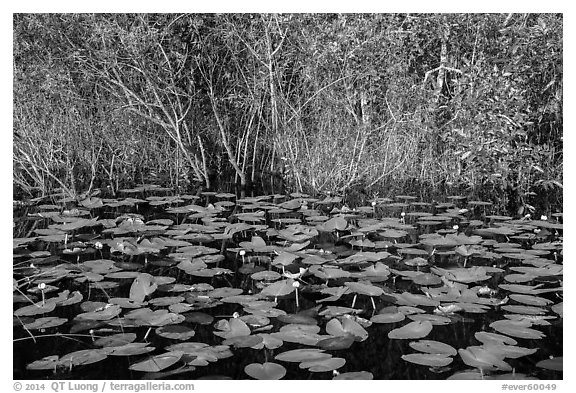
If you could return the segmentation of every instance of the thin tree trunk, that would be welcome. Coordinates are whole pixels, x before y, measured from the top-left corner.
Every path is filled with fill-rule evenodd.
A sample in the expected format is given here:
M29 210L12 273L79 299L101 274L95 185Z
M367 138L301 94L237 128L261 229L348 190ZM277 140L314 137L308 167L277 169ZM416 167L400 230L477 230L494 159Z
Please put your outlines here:
M231 145L230 144L226 130L221 118L218 110L216 106L216 103L211 84L209 83L210 94L210 98L211 104L216 121L219 129L221 140L227 153L229 161L240 178L241 186L244 187L246 186L246 175L239 166L236 160L236 156Z
M450 34L450 27L445 17L441 29L441 43L440 60L440 64L437 77L437 88L436 95L439 100L443 91L445 83L446 75L446 69L448 66L448 42Z

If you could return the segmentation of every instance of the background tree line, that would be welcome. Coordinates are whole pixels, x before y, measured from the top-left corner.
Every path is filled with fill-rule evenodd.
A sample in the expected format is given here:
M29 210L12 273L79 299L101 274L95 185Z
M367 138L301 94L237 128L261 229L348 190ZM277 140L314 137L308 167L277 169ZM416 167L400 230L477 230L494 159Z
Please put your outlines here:
M562 15L550 14L14 14L13 34L14 85L13 178L16 197L45 195L59 188L71 195L106 186L113 192L143 182L154 182L186 190L199 186L211 189L231 189L235 186L261 185L272 179L282 180L289 189L314 193L331 192L373 197L413 191L428 197L435 192L463 192L494 200L520 212L536 203L557 204L562 202Z

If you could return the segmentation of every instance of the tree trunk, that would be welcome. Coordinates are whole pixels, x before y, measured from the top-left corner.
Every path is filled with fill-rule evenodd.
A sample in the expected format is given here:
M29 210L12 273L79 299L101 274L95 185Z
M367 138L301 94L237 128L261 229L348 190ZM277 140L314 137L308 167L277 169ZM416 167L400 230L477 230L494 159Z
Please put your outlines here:
M223 123L218 110L216 104L215 98L211 86L210 87L210 98L211 104L213 111L219 130L222 143L226 151L227 155L229 161L240 178L241 186L243 189L246 185L246 175L244 171L240 168L236 160L236 156L231 145L227 134L226 129Z
M437 77L437 86L436 95L439 101L443 92L445 83L446 75L446 69L448 66L448 42L450 34L450 27L446 19L444 17L443 23L441 27L441 43L440 60L440 64Z

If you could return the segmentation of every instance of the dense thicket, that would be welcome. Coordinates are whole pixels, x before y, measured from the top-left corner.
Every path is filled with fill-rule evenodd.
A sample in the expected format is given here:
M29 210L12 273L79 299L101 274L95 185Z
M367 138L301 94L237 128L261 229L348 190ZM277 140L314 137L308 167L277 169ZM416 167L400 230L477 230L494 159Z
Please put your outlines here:
M106 185L113 191L140 182L157 181L173 187L229 188L232 183L244 186L273 178L283 180L291 189L312 192L359 192L370 197L400 192L465 192L494 199L521 212L535 203L562 203L562 15L542 14L182 14L96 14L19 14L14 16L14 184L16 194L42 195L59 188L72 195Z

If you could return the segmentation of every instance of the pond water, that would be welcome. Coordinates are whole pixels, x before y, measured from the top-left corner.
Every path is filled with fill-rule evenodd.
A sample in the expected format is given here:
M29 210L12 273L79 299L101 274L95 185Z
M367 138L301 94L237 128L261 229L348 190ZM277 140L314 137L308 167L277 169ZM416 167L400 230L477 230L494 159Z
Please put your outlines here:
M443 203L428 204L406 195L391 199L381 198L350 211L338 197L313 198L300 194L240 198L228 193L171 196L168 190L148 185L125 191L125 198L105 199L95 195L82 200L41 201L15 212L14 257L14 379L410 379L562 379L563 342L563 290L562 213L550 217L517 219L493 214L491 204L452 196Z

